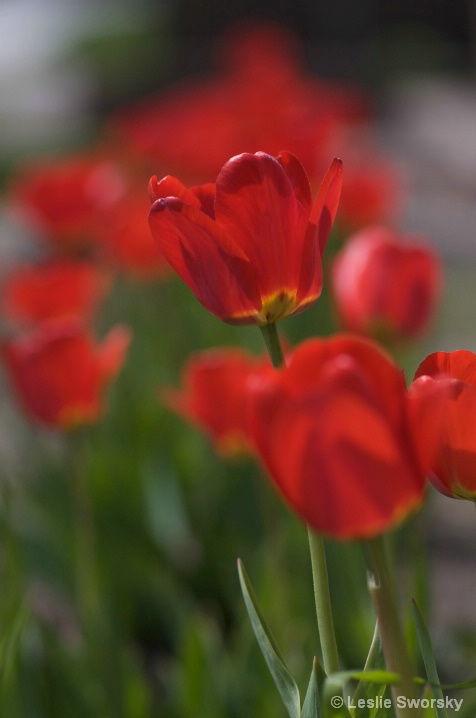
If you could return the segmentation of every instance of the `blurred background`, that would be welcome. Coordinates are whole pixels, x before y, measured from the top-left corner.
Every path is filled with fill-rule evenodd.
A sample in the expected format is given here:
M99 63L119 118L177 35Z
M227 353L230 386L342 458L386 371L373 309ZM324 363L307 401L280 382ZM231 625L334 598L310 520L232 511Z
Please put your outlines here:
M261 338L255 329L230 327L211 317L147 247L147 184L151 175L174 174L188 184L214 181L221 166L236 152L293 150L303 162L315 191L333 155L341 155L349 178L327 262L354 232L370 224L386 224L402 235L419 236L443 259L444 289L431 325L419 338L392 346L410 381L419 362L433 350L476 349L476 247L476 3L470 0L334 0L235 0L129 0L2 0L0 7L0 253L3 284L23 265L73 257L96 262L109 277L110 289L93 318L94 333L101 338L117 321L130 326L134 336L124 369L110 391L103 421L76 433L38 422L16 397L8 370L3 373L0 444L2 464L0 643L0 704L10 718L63 716L206 718L284 715L246 617L236 575L236 557L241 556L292 671L304 689L316 645L305 530L285 508L250 458L220 458L206 433L173 413L160 398L163 388L181 384L181 368L194 351L232 344L260 354ZM411 529L393 536L401 571L403 596L417 595L428 615L445 682L470 678L476 659L475 566L476 532L472 502L450 501L432 491L423 513L412 519ZM330 571L342 658L347 669L362 666L374 626L359 547L329 541ZM111 197L102 197L79 245L60 227L59 217L85 178L75 169L78 163L100 168ZM339 328L328 287L318 305L282 326L288 343ZM21 332L8 310L3 290L3 340L16 338ZM43 179L72 160L71 180L67 179Z

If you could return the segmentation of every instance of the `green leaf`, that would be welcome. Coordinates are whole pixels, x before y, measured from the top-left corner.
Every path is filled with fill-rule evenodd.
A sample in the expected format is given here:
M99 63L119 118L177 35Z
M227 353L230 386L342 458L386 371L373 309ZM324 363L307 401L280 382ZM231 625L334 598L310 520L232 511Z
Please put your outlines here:
M446 691L455 690L461 690L476 687L476 678L470 680L458 683L452 684L445 684L441 685L441 689Z
M314 658L312 671L302 710L301 714L301 718L321 718L321 710L319 698L320 689L326 677L325 673L316 656Z
M241 587L245 603L252 625L254 632L264 657L290 718L300 718L300 697L298 688L295 682L286 666L275 641L258 605L252 586L241 561L238 559L238 570Z
M386 685L378 684L374 684L364 680L359 682L352 699L352 705L358 705L359 700L364 700L366 708L364 709L359 708L359 718L371 718L376 710L369 707L369 699L373 699L383 697L386 689ZM385 669L385 662L380 634L376 623L370 648L364 668L364 673L379 670Z
M436 703L435 712L438 718L447 718L447 713L445 707L444 695L440 683L433 649L430 636L422 615L415 601L413 601L413 615L420 649L429 683L434 697L443 701L441 704Z

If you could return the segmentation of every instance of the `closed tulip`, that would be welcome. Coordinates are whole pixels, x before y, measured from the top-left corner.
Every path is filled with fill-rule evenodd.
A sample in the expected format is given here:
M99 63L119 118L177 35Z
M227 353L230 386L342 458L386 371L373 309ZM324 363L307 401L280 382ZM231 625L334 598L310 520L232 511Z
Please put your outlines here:
M417 369L416 376L429 375L439 382L449 377L457 381L459 390L448 404L445 414L443 432L432 468L431 480L435 487L443 493L452 497L476 501L476 354L469 351L462 350L449 353L441 352L433 353L424 360Z
M448 382L440 384L427 377L420 377L408 391L401 371L377 346L365 340L344 336L336 336L329 339L309 340L297 348L290 357L288 367L271 374L256 377L250 390L250 432L256 448L272 480L290 505L306 523L319 532L341 539L356 539L372 537L396 525L422 504L427 474L438 441L441 418L446 404Z
M439 260L435 252L421 242L408 237L401 237L385 227L369 227L352 236L336 259L332 273L332 287L338 314L345 329L364 335L377 337L393 341L417 338L427 327L433 315L441 287L441 270Z

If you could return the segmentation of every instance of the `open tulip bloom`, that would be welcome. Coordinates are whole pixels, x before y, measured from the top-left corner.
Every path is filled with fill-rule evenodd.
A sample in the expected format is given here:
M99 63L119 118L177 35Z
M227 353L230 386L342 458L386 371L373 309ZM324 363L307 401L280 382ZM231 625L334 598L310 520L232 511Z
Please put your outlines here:
M338 206L342 176L341 161L334 158L313 203L309 182L302 166L295 156L288 152L281 152L276 158L261 152L254 154L245 153L232 158L223 167L214 184L188 188L175 178L168 176L159 182L155 177L151 180L150 191L153 202L149 217L152 233L166 259L206 308L217 317L231 324L267 325L303 310L319 297L322 287L322 258Z

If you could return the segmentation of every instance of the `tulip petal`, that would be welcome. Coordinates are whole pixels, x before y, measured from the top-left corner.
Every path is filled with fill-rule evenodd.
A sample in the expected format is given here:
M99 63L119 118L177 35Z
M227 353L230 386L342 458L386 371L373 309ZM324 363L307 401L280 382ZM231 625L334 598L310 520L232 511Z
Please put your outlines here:
M415 442L415 454L423 473L427 474L432 466L443 436L443 429L454 399L457 399L465 387L464 383L457 380L447 379L438 381L428 376L422 376L415 380L410 388L408 405L410 430Z
M430 477L436 488L449 496L465 498L476 500L476 459L474 426L476 425L476 367L475 356L472 352L461 350L450 353L438 352L426 358L417 369L415 386L422 382L444 389L450 385L451 397L447 398L443 408L442 429L436 455L431 466L434 476ZM432 413L425 411L421 423L425 431L431 431L434 420Z
M249 259L258 277L260 291L264 300L277 292L286 291L295 296L299 279L304 238L308 222L308 214L296 196L292 182L279 162L271 156L259 152L253 155L246 153L235 157L227 162L217 178L215 211L217 224L228 236L232 236Z
M316 227L319 246L321 257L323 256L328 237L336 215L339 204L342 184L342 160L334 158L321 184L310 215L310 224Z
M125 355L131 341L132 337L131 331L125 326L118 325L109 331L98 350L97 357L99 371L104 379L108 381L113 379L121 369L125 359Z
M436 352L430 355L421 363L416 372L415 377L427 375L433 377L443 377L445 376L465 382L476 389L476 358L474 353L466 350L460 350L449 353L443 352Z
M281 392L270 392L257 399L257 410L254 419L259 450L280 489L297 512L318 531L342 538L362 538L375 535L395 523L421 502L425 479L415 471L399 435L391 427L379 404L374 401L366 383L362 383L358 375L344 366L335 370L323 387L290 402Z
M173 176L167 175L159 181L157 177L153 176L149 182L149 196L152 203L159 199L169 197L177 197L187 204L194 207L200 208L200 201L195 192L188 188L179 180Z
M278 161L285 171L293 186L297 198L305 208L310 215L313 203L311 189L309 181L305 171L301 163L291 152L285 151L281 151L277 157Z
M310 301L319 296L322 288L322 261L330 231L332 227L338 207L342 183L342 160L334 158L322 182L310 214L308 226L303 245L301 271L299 279L298 302L301 303L308 296Z
M218 317L231 323L254 323L254 318L261 307L261 300L254 270L247 256L216 224L208 215L174 197L156 200L150 209L149 219L152 233L166 259L206 308Z

